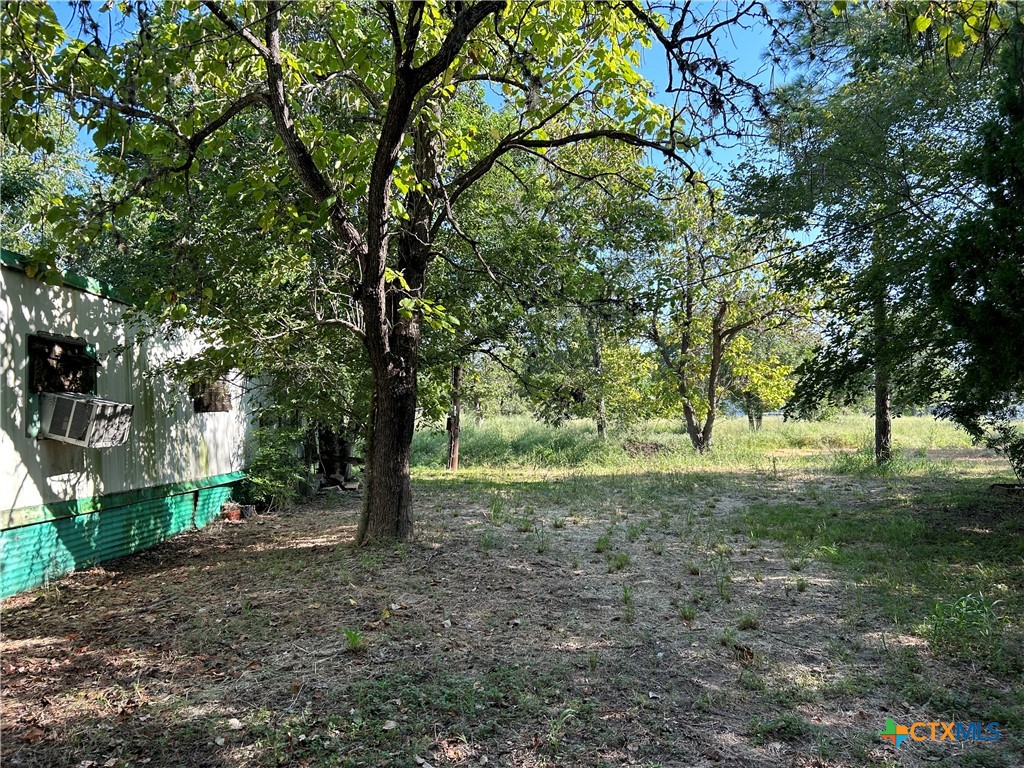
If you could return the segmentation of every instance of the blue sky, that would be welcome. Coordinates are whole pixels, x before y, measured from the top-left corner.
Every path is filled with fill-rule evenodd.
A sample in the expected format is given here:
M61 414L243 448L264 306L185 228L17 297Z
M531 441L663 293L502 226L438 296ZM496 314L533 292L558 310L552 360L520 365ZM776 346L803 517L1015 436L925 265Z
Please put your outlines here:
M734 26L716 38L718 55L732 65L732 70L737 76L754 83L766 91L782 82L782 73L765 63L763 56L771 41L771 31L762 21L751 21L746 29ZM729 165L737 161L743 153L742 146L725 147L709 144L693 157L694 165L711 180L720 180ZM659 51L652 49L645 52L642 69L643 74L655 85L659 94L664 96L667 83L667 71L664 57ZM705 148L711 151L710 157L704 153Z

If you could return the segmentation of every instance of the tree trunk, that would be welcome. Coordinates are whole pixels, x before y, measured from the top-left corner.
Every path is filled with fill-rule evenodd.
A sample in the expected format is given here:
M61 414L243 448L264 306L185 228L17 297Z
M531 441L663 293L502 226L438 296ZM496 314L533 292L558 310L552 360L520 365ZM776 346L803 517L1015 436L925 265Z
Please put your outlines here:
M750 431L755 432L759 431L762 425L763 411L763 404L761 400L757 395L747 391L743 396L743 407L748 419L748 426Z
M447 469L451 471L457 471L459 467L461 404L462 369L461 364L455 364L452 369L452 402L451 409L448 419L448 431L449 439Z
M341 468L341 475L343 483L347 483L351 481L354 452L354 447L347 437L339 436L338 441L338 451Z
M683 404L684 418L688 434L695 449L702 454L706 452L710 447L710 443L705 438L705 431L710 437L711 429L703 428L700 424L695 410L688 400Z
M413 510L410 471L410 463L416 411L415 374L412 382L375 381L371 426L367 441L365 483L362 514L356 540L359 545L388 541L405 541L411 539L413 530Z
M874 410L875 428L875 449L876 465L883 466L891 460L891 425L890 389L891 379L887 358L887 307L884 289L878 292L875 302L873 324L875 346L874 353L875 381L875 406Z
M588 332L593 348L593 355L592 362L594 374L598 389L596 420L597 431L599 438L603 440L607 439L607 410L604 390L602 344L601 336L595 321L588 320Z
M888 380L880 371L876 371L875 388L875 449L876 465L882 466L891 460L891 427L890 388Z
M699 424L696 412L688 400L684 403L684 415L686 420L688 433L695 448L700 453L705 453L711 449L718 402L718 381L728 335L723 326L728 306L726 302L722 302L713 320L712 327L712 351L706 391L708 410L703 425Z
M713 429L716 419L716 410L709 410L701 434L701 448L699 448L700 453L705 453L712 448Z
M404 199L407 216L396 234L397 247L390 246L385 212L390 199L390 187L385 180L380 226L368 240L368 264L361 297L365 326L364 341L374 379L373 408L365 457L363 510L356 543L411 540L413 532L413 511L410 472L413 433L415 426L422 317L419 309L410 310L402 302L419 300L423 295L431 252L431 228L434 206L430 187L437 174L437 127L440 118L435 105L435 123L422 118L413 129L413 168L422 187L409 190ZM389 251L394 252L395 270L405 282L388 281L384 264ZM389 176L375 167L373 172ZM386 162L394 165L394 157Z

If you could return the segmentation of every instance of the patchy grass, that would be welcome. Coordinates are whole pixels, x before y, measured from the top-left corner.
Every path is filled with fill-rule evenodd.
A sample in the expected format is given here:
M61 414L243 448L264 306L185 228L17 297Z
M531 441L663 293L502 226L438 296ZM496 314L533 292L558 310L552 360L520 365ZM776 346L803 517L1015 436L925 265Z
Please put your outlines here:
M524 421L497 420L463 430L463 472L446 473L432 433L417 435L417 542L362 551L351 546L359 502L355 496L332 497L235 525L220 524L6 601L3 626L4 764L43 768L157 766L256 768L275 766L642 766L695 765L832 766L955 764L985 766L1024 764L1024 652L1024 517L1015 498L990 494L987 484L1009 479L1005 465L930 419L896 421L896 442L909 453L891 471L877 472L856 453L871 436L867 420L847 419L828 425L792 425L768 420L756 436L725 420L714 455L694 456L677 425L654 424L600 441L586 422L556 430ZM888 716L903 724L953 719L1000 723L1005 738L993 743L887 745L877 738Z

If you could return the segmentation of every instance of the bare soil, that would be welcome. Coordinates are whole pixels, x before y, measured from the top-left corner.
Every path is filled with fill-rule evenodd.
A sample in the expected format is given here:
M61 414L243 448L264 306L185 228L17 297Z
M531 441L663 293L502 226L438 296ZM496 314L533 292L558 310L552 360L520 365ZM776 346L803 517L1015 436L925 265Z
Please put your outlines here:
M930 685L955 687L965 671L934 658L908 627L893 627L861 604L863 594L816 560L797 561L777 543L751 537L740 520L745 505L768 498L806 496L810 480L794 475L721 485L713 476L693 484L674 474L649 498L629 483L554 474L536 484L569 483L572 500L464 488L456 482L426 479L417 483L418 541L398 548L353 548L358 496L334 492L303 506L183 535L150 551L61 579L48 587L5 601L2 632L3 718L2 765L27 767L400 765L404 766L822 766L958 764L969 752L974 764L1013 765L1014 755L998 744L913 744L897 750L877 737L889 716L904 724L935 719L935 707L887 678L893 661L907 660ZM865 499L885 488L883 480L848 482Z

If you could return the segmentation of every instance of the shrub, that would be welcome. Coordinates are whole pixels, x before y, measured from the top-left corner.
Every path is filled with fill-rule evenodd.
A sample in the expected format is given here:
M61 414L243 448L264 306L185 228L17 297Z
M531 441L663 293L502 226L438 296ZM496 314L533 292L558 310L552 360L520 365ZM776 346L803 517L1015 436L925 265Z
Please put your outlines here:
M240 501L268 508L293 504L301 497L304 485L309 478L309 469L299 454L304 432L301 428L261 428L254 430L251 457L246 472L246 477L239 485L237 493Z
M1001 424L995 427L995 435L987 439L988 446L1004 455L1011 467L1019 482L1024 483L1024 432L1014 425L1006 424Z

